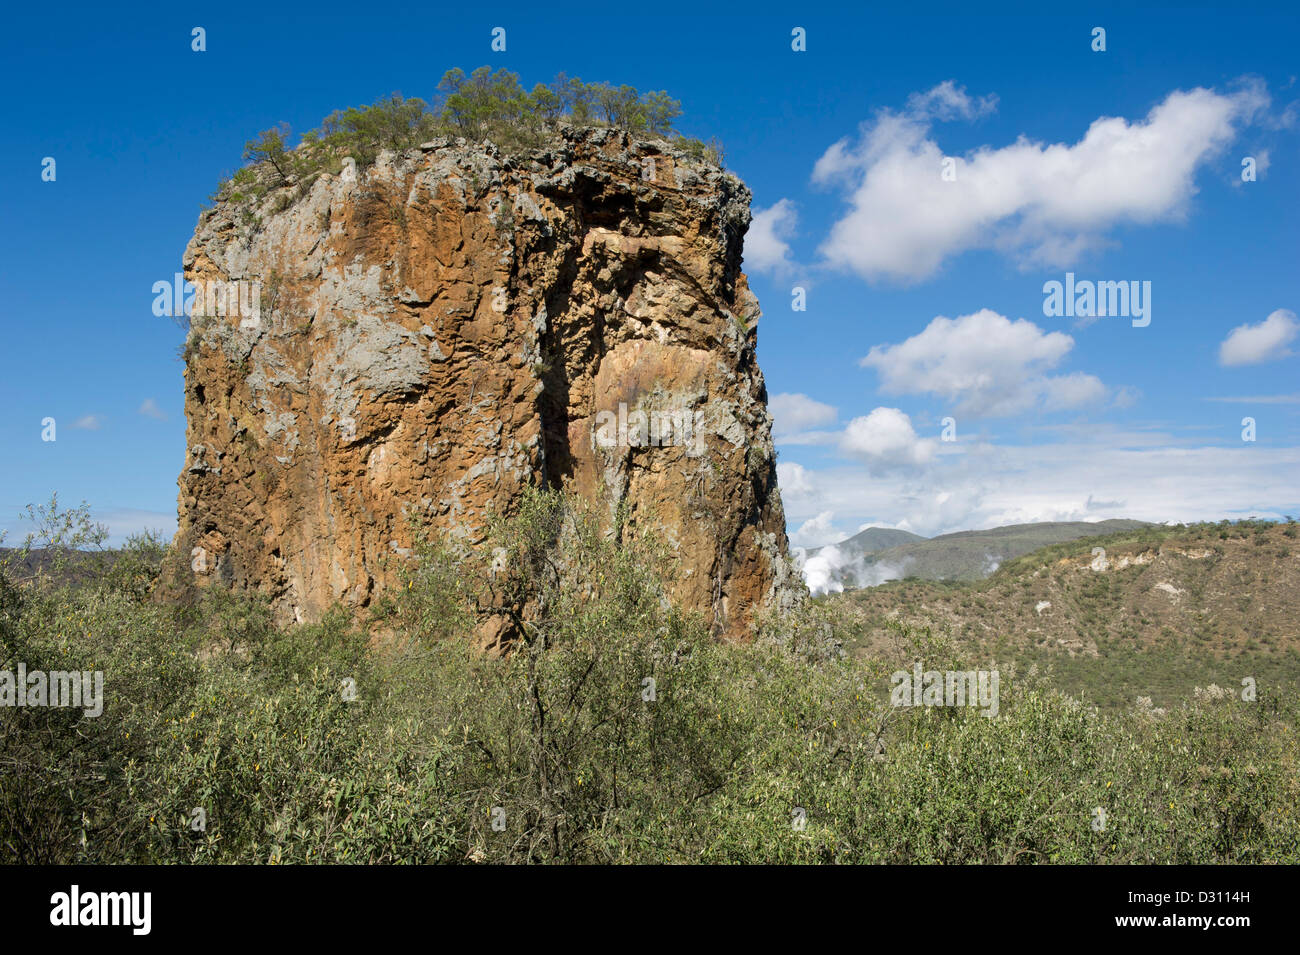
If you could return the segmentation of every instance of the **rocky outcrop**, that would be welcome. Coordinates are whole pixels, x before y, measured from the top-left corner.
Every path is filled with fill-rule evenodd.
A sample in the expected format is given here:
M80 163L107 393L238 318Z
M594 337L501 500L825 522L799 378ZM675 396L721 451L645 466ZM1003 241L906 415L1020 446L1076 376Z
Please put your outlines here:
M629 530L650 524L677 549L681 575L671 583L676 600L705 612L718 633L742 637L758 609L790 597L801 587L789 562L763 379L754 356L759 307L739 266L751 195L737 178L659 141L638 141L616 130L562 127L550 146L513 158L486 144L439 140L402 154L382 153L374 166L271 192L255 210L225 203L205 212L184 257L185 276L201 290L240 290L245 307L196 304L186 354L187 460L180 478L178 543L198 582L261 591L284 620L313 621L334 601L362 607L396 579L396 565L411 547L409 516L470 546L483 542L489 512L507 512L527 485L565 486L627 510Z

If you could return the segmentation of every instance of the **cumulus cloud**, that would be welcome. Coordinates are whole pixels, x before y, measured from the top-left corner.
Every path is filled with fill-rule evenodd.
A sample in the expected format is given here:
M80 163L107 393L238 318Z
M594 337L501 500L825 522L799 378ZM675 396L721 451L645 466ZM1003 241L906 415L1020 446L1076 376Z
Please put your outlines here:
M784 499L789 499L797 497L810 497L814 495L815 490L808 471L800 464L792 462L777 462L777 477L779 486Z
M836 420L837 412L833 406L816 401L801 393L783 393L772 396L768 405L774 419L773 433L779 437L796 435L814 428L832 423Z
M1235 366L1260 363L1287 357L1293 354L1287 347L1300 333L1300 325L1294 312L1286 309L1278 309L1269 314L1264 321L1256 325L1244 324L1235 328L1221 344L1219 351L1219 362L1225 366Z
M138 414L156 419L160 421L167 421L167 416L159 407L154 398L146 398L137 410Z
M952 182L943 177L945 154L931 134L935 121L973 118L992 109L992 100L973 100L949 81L923 94L915 94L902 112L884 110L860 128L858 136L837 142L815 163L813 182L846 189L849 208L820 248L829 265L853 270L869 280L917 281L931 276L947 258L978 247L996 247L1024 264L1069 265L1086 249L1105 244L1107 233L1117 225L1180 220L1196 190L1195 172L1236 137L1238 131L1269 105L1269 95L1259 83L1228 94L1202 88L1171 92L1141 120L1098 117L1077 142L1045 144L1022 137L1003 147L984 146L960 156Z
M834 515L832 511L826 510L803 522L800 526L790 537L791 542L794 546L803 548L818 547L837 537L843 537L835 530L833 522Z
M840 450L863 459L874 474L895 470L915 469L929 463L937 453L937 442L932 439L923 439L918 436L907 414L896 408L877 407L866 416L853 418L840 438Z
M956 403L956 412L977 417L1007 416L1035 407L1051 410L1075 408L1101 401L1108 391L1097 377L1081 373L1051 376L1045 372L1057 366L1074 345L1073 337L1061 332L1046 332L1024 318L1014 321L986 308L978 312L954 319L938 316L920 333L896 345L876 345L859 363L880 373L882 390L890 394L934 394Z
M787 240L793 237L798 215L793 202L784 198L771 206L755 211L745 238L743 258L746 269L778 274L790 271L795 266L790 254L791 248Z

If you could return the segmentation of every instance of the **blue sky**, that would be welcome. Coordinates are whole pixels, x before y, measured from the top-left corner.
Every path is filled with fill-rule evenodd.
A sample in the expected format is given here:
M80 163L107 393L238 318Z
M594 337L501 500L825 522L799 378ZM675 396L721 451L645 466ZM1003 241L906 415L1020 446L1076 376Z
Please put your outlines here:
M295 8L229 3L118 9L67 4L13 9L0 42L8 103L0 186L0 404L0 527L21 533L17 510L57 491L65 504L87 500L117 538L146 526L171 532L184 445L179 329L152 314L152 284L176 273L200 207L222 173L238 167L244 140L281 120L306 130L335 108L366 103L395 90L429 99L446 68L509 67L529 85L558 73L670 91L684 103L683 132L724 142L727 165L753 189L756 215L745 265L763 308L758 349L777 421L781 484L791 535L805 547L841 538L874 523L930 534L1027 520L1131 517L1164 521L1300 514L1299 176L1300 20L1282 4L1129 9L1129 5L1070 5L1046 15L1027 5L978 14L967 4L885 11L751 3L738 13L709 13L703 5L619 18L513 3L456 9L316 3ZM1044 315L1044 282L1078 280L1151 282L1150 325L1112 316L1089 321ZM494 26L507 28L507 52L489 50ZM207 52L190 50L193 26L207 30ZM1256 181L1242 182L1242 157L1256 158ZM41 441L43 418L57 420L57 441ZM793 27L806 29L807 50L791 50ZM806 289L806 311L791 310L793 287ZM1106 51L1093 51L1093 27L1106 29ZM43 158L56 159L55 181L42 181ZM954 181L942 179L942 158L956 159ZM1244 417L1255 419L1255 441L1242 440ZM943 418L955 419L955 441L943 441Z

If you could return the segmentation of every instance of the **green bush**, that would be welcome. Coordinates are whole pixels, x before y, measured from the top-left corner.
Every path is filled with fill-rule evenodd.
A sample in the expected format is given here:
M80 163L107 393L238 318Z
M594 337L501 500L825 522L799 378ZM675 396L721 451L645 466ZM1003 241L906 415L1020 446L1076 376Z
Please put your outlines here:
M318 624L281 628L263 602L208 588L191 608L159 603L143 584L158 555L148 547L94 581L8 583L0 566L0 669L103 670L106 705L100 718L55 708L0 709L0 858L13 862L285 863L576 862L1205 863L1298 862L1297 703L1263 693L1252 703L1215 690L1162 713L1148 708L1105 714L1059 693L1046 676L1002 665L1000 714L992 720L969 708L895 709L888 706L889 665L839 652L843 621L823 603L769 619L752 644L711 640L701 620L674 607L663 586L674 568L671 550L620 520L603 529L594 507L556 493L534 492L494 524L488 544L465 554L445 542L422 541L406 570L405 585L365 621L337 609ZM958 641L895 627L899 655L935 669L984 669L997 664L968 658ZM516 642L502 657L483 654L468 639L475 622L493 614L513 621Z
M722 164L722 150L716 140L706 143L674 134L673 121L682 114L681 104L663 91L640 92L632 86L588 83L561 73L549 84L537 84L530 92L520 84L518 74L483 66L466 75L461 69L448 70L440 81L434 105L396 92L369 105L334 112L316 129L304 133L297 148L290 148L291 129L283 122L246 143L243 158L249 164L222 181L210 200L242 204L259 202L274 190L293 185L301 197L322 172L340 173L345 158L351 158L360 170L372 165L382 149L398 151L413 148L437 136L463 137L471 141L491 141L510 154L533 149L544 143L561 121L581 126L605 125L644 135L665 138L697 160Z

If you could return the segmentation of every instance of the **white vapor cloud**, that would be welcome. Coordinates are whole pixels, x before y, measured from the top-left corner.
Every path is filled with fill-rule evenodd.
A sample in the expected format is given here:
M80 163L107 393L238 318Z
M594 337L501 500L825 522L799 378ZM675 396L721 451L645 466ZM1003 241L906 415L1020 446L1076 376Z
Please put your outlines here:
M1294 312L1286 309L1277 309L1268 315L1264 321L1256 325L1244 324L1235 328L1221 344L1219 351L1219 362L1225 366L1235 366L1260 363L1287 357L1293 354L1287 347L1300 333L1300 325Z
M98 430L102 425L104 420L103 416L95 414L91 414L80 417L72 424L73 429L88 430Z
M882 390L889 394L934 394L956 403L956 412L977 417L1008 416L1035 407L1057 411L1101 402L1108 390L1096 376L1080 373L1052 376L1045 373L1059 364L1075 343L1072 337L1059 331L1046 332L1025 318L1013 321L987 308L955 319L937 316L923 331L896 345L876 345L859 363L880 373Z
M949 82L912 97L902 112L884 110L860 128L857 139L846 138L832 145L815 164L813 182L846 189L849 207L820 249L829 265L853 270L869 280L919 281L935 273L947 258L975 248L992 247L1009 254L1022 264L1069 265L1084 250L1105 244L1107 231L1121 224L1180 220L1196 190L1195 173L1271 102L1259 82L1228 94L1202 88L1172 91L1141 120L1098 117L1076 143L1045 144L1022 137L1003 147L983 146L959 158L954 182L942 178L944 153L931 134L934 121L974 118L993 109L991 99L975 101Z
M793 553L796 564L802 572L810 591L814 596L826 593L841 593L844 588L837 572L848 560L834 545L825 546L814 556L808 558L802 549L796 549Z
M842 592L846 585L857 587L875 587L887 581L903 579L909 566L914 562L910 557L896 563L869 561L867 555L848 555L836 545L828 545L820 548L812 557L802 548L793 549L795 561L813 595Z

